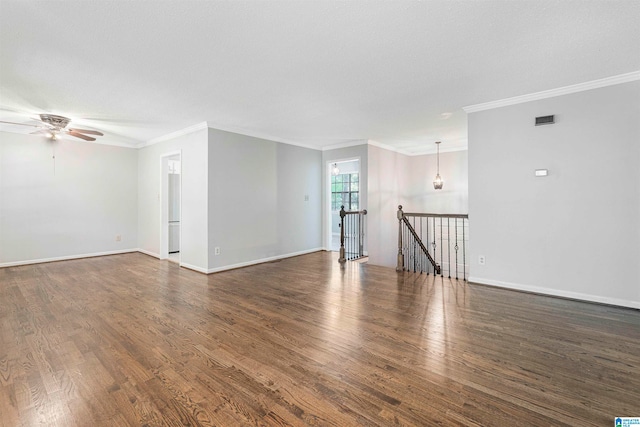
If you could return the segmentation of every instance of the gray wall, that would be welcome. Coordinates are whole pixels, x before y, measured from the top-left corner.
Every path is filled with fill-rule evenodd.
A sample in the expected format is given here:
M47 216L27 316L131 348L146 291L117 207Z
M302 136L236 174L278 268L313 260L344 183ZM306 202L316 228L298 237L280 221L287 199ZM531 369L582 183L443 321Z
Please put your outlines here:
M640 82L636 81L598 89L469 114L469 193L471 281L551 294L640 308ZM556 125L533 126L535 116L556 114ZM536 168L548 168L549 177L534 178ZM486 256L486 265L480 266L477 261L479 255Z
M266 260L318 250L322 248L321 225L321 151L313 150L209 128L209 178L209 209L209 271L216 271ZM220 255L215 254L215 247L220 247Z
M66 139L52 141L40 136L0 132L0 266L134 250L137 248L137 188L130 183L137 181L137 150L133 149L88 143ZM121 241L116 241L116 235L121 236Z

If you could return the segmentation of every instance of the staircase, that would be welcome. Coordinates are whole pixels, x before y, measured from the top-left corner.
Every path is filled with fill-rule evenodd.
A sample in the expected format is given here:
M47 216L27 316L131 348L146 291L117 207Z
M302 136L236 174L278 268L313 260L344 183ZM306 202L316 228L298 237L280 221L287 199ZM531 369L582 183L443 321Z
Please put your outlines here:
M397 215L399 225L398 232L398 250L396 271L400 272L407 271L445 276L457 279L467 280L469 270L466 257L469 225L467 214L406 213L399 205Z

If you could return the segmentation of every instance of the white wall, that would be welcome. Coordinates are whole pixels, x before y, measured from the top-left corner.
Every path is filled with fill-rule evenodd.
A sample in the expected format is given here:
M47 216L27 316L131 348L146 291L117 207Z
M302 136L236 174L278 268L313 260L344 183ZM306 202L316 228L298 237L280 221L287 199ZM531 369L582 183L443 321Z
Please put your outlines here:
M469 193L471 281L588 300L640 308L640 82L636 81L588 91L469 114ZM556 114L556 124L534 127L535 116ZM549 177L534 178L536 168L548 168ZM486 266L477 265L478 255L486 256Z
M203 272L208 270L208 164L207 160L208 146L208 129L204 126L197 130L138 150L138 216L139 248L146 253L159 257L161 252L160 243L161 227L166 227L161 220L161 192L162 166L161 157L169 153L181 152L181 175L182 179L181 206L181 238L180 259L181 265Z
M444 182L443 188L439 190L434 190L433 183L437 169L437 156L434 154L415 156L409 158L407 186L404 196L403 207L406 212L416 212L450 214L468 214L468 151L440 152L440 174ZM443 142L442 147L447 143Z
M133 250L137 249L137 189L133 184L137 179L137 150L64 139L57 141L52 141L40 136L0 132L0 266ZM116 241L116 235L121 235L121 241Z
M370 209L369 214L369 263L395 268L397 261L397 242L398 226L397 213L398 205L402 205L405 212L456 214L466 214L468 209L467 151L440 153L440 173L445 182L442 190L434 190L433 183L436 173L436 155L408 156L371 145L369 145L369 179L368 196Z
M392 267L396 267L397 249L397 232L398 228L397 211L399 205L405 202L404 192L407 191L408 171L410 157L402 154L374 146L369 144L368 151L368 221L368 252L370 264Z
M321 224L321 151L313 150L209 128L209 220L209 271L216 271L270 259L318 250L322 247ZM215 254L215 247L220 247L220 255Z

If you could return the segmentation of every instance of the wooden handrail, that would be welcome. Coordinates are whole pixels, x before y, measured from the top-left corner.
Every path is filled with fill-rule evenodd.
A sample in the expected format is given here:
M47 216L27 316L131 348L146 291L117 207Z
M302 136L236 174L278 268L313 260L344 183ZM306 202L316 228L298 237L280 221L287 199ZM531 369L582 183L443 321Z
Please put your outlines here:
M402 212L403 216L406 217L425 217L448 218L459 218L468 219L468 214L446 214L424 213L408 213ZM401 212L401 205L399 208Z
M405 225L412 235L419 246L422 250L424 254L434 268L436 274L441 274L441 269L440 265L438 265L430 254L415 230L406 217L403 217L401 221L403 221Z

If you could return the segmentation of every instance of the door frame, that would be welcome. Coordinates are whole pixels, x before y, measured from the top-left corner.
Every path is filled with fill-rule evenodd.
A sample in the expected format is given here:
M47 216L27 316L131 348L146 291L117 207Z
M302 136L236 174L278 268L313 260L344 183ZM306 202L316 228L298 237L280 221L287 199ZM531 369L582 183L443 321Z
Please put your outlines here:
M331 180L333 165L337 163L337 164L356 161L358 165L357 170L360 178L362 174L361 170L362 166L361 156L351 156L353 157L348 157L330 160L326 160L325 169L324 167L325 178L324 180L326 189L324 193L324 205L323 212L324 220L323 245L326 251L332 251L332 221L331 214L332 216L331 203ZM359 194L359 200L362 200L361 194Z
M169 259L168 249L169 245L169 227L168 216L169 210L168 206L169 202L168 180L168 161L172 158L177 156L180 161L180 178L179 182L180 192L180 198L179 202L180 208L180 212L182 212L182 176L184 169L184 165L182 159L182 150L179 150L165 153L160 156L160 196L159 200L160 210L160 244L159 259ZM180 247L182 250L182 233L180 233ZM180 227L182 229L182 214ZM180 256L181 261L181 252L179 252Z

